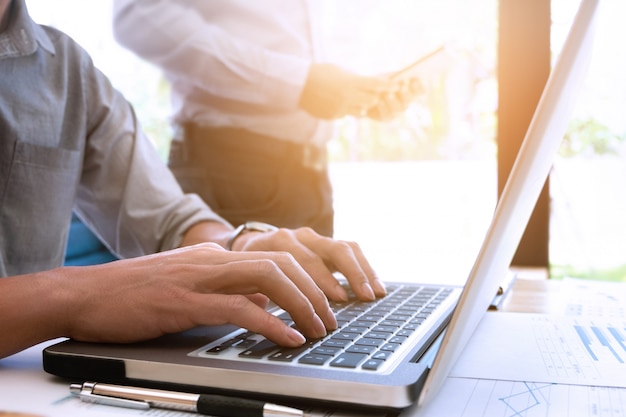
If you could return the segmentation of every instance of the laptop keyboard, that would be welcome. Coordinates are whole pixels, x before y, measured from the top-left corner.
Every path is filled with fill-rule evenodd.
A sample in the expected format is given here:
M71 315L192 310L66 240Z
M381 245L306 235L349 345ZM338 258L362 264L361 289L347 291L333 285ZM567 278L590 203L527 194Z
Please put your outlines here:
M425 286L387 285L388 295L373 302L358 301L347 287L350 296L349 301L344 303L330 302L338 322L338 328L321 339L308 339L303 346L295 348L283 348L257 334L244 330L219 341L202 352L212 357L228 354L231 358L235 351L237 357L263 361L307 364L307 365L370 370L377 370L389 359L453 292L452 288ZM278 316L288 325L296 327L288 313L284 312Z

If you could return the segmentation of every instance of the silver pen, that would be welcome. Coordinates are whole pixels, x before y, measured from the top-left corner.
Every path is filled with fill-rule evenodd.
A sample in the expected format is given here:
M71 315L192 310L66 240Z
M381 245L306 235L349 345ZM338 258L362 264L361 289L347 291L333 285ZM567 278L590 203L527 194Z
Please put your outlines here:
M254 400L218 395L185 393L161 390L124 386L91 382L86 382L82 384L70 384L70 392L84 401L99 404L146 410L151 407L192 412L219 417L304 417L305 413L301 410Z

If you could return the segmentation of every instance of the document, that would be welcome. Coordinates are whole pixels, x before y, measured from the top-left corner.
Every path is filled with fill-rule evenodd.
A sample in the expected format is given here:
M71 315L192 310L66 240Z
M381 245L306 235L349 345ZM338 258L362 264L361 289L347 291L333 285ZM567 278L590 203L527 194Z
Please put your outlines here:
M609 386L626 388L626 321L621 318L602 317L601 318L501 312L486 314L451 373L453 377L568 384Z
M588 386L568 385L563 384L456 378L448 378L441 391L434 401L423 408L406 410L400 417L559 417L567 416L588 417L623 417L626 413L626 389Z
M564 280L560 298L562 305L561 314L493 313L486 314L452 372L450 376L470 378L599 386L626 387L626 296L626 284L569 278Z
M598 281L572 278L564 278L561 294L565 304L562 314L570 316L600 317L622 319L626 318L626 283L621 282Z

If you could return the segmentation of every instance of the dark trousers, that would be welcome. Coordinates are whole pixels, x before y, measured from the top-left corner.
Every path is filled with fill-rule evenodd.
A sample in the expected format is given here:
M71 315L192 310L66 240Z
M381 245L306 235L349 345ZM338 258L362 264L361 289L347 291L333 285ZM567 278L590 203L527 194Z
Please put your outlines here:
M333 216L332 189L328 175L325 150L309 147L256 134L241 129L223 128L208 128L195 125L188 125L183 128L182 140L172 140L169 159L169 165L185 192L197 193L215 211L235 226L250 220L266 222L279 227L294 228L308 226L325 236L333 236Z

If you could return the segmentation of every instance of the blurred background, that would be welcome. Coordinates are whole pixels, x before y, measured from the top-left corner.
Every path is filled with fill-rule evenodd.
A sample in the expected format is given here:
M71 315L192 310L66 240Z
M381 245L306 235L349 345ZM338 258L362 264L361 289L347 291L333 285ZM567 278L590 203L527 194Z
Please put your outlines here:
M396 71L444 43L452 49L449 64L428 81L427 92L396 120L384 123L352 118L336 121L335 137L329 145L331 175L335 190L336 238L358 241L383 279L458 282L464 281L481 243L497 199L497 148L496 143L498 84L496 79L498 14L498 0L386 0L318 0L324 2L324 32L329 60L362 73L373 74ZM626 3L622 0L601 0L595 49L589 76L551 175L550 198L550 275L557 278L567 276L595 279L626 280L626 86L626 54L620 44L626 35L623 19L626 14ZM80 43L92 56L96 64L135 107L142 124L165 160L170 140L168 87L160 72L118 45L111 35L111 0L26 0L30 11L37 22L60 28ZM576 0L552 0L551 48L553 59L557 57L580 1Z

